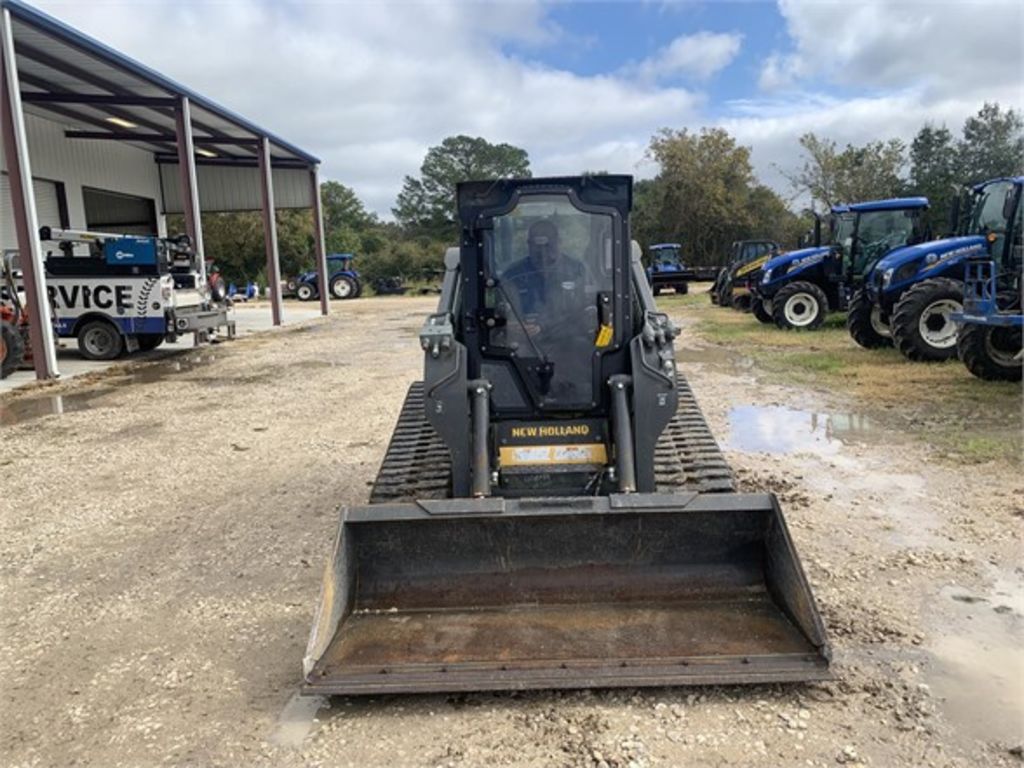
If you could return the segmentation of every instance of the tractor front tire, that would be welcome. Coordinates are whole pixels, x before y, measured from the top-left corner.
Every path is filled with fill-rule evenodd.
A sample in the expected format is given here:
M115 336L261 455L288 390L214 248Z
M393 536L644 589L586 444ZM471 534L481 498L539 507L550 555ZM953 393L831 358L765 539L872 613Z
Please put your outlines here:
M747 294L736 296L731 296L731 305L732 309L742 312L749 312L751 308L751 296Z
M893 345L892 335L888 326L882 318L880 306L869 298L865 290L861 289L855 292L850 303L847 316L847 328L854 341L862 347L869 349L880 348Z
M306 302L310 301L315 297L316 293L314 286L307 282L303 282L296 285L295 292L296 298L300 301Z
M91 320L77 330L77 341L79 350L84 357L91 360L109 361L117 358L122 352L124 348L124 340L118 329L110 322L103 320Z
M358 289L358 285L355 280L345 275L338 275L330 280L330 290L332 297L341 300L347 300L355 297Z
M764 300L759 297L753 300L751 308L753 314L762 324L771 324L775 322L772 314L769 309L765 306Z
M895 306L890 325L895 346L906 358L913 361L940 362L954 358L957 354L957 324L949 317L952 313L962 311L963 282L948 278L934 278L918 283L906 291Z
M1024 370L1024 347L1021 328L972 324L965 324L959 328L957 339L957 353L960 359L972 374L984 380L997 381L1021 381Z
M815 284L804 281L798 281L785 286L773 297L772 310L774 322L781 330L815 330L823 324L828 312L828 299L823 290Z
M731 307L733 298L731 285L723 285L718 294L718 305L722 307Z
M25 352L25 341L19 329L7 321L0 321L0 378L6 378L21 366L24 360Z

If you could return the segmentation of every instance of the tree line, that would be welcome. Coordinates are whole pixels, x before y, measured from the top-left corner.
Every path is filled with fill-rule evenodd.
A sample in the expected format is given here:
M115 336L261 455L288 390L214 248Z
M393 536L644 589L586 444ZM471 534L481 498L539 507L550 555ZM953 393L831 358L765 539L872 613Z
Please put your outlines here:
M743 146L723 128L662 130L652 137L647 153L658 169L653 178L635 181L632 235L645 247L656 242L682 242L685 259L697 264L723 264L733 240L770 239L792 248L813 221L806 209L825 211L834 204L910 195L928 196L933 231L944 233L956 186L1024 172L1024 120L1019 112L988 103L966 120L958 136L945 126L925 122L909 144L894 138L840 147L834 140L808 132L798 140L802 156L796 168L778 168L790 183L790 195L784 196L760 182L753 171L750 147ZM394 221L386 221L367 209L352 189L337 181L324 182L321 192L327 252L351 252L357 255L355 266L370 284L378 277L400 276L411 282L436 280L445 248L459 240L455 217L455 185L461 180L531 176L530 160L526 149L459 134L428 150L418 176L406 176L392 211ZM228 279L265 281L262 225L258 213L203 214L204 239L208 259L217 262ZM313 231L310 211L284 210L276 212L282 273L293 274L313 265Z

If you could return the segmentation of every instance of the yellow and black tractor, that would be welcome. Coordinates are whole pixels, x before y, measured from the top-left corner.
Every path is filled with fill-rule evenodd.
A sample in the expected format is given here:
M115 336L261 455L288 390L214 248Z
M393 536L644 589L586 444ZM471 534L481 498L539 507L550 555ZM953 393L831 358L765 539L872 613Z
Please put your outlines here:
M424 380L411 385L367 506L343 509L304 664L305 692L334 694L801 681L829 678L830 652L825 630L775 496L736 493L730 472L675 362L673 323L655 308L637 246L630 238L631 177L605 176L463 182L457 191L461 243L447 252L441 302L419 334L425 357Z

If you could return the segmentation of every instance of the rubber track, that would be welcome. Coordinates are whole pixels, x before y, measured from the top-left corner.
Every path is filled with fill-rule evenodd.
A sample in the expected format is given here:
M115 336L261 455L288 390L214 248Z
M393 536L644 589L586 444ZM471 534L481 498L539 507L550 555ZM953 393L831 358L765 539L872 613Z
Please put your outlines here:
M410 386L395 429L370 495L370 503L379 503L446 498L449 494L450 459L446 448L423 414L424 389L423 382L415 382ZM730 492L735 490L733 475L706 423L686 380L680 375L677 379L678 404L677 412L660 438L655 450L655 474L658 491L667 493L691 491L708 492Z

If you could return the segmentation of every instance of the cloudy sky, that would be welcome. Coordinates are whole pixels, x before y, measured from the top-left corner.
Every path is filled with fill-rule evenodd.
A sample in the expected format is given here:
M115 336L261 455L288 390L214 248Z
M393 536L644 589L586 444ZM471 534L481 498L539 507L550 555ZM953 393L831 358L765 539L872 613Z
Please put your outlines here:
M577 173L594 168L649 177L653 170L643 156L651 135L662 127L724 126L754 150L755 168L763 181L786 191L778 169L798 164L797 136L813 130L842 142L912 136L925 120L955 129L986 100L1024 107L1024 2L871 2L701 2L553 3L525 0L492 3L450 0L351 2L296 0L34 0L37 7L205 94L323 159L322 175L351 185L371 209L387 216L405 174L416 174L427 149L451 134L466 133L527 148L535 174Z

